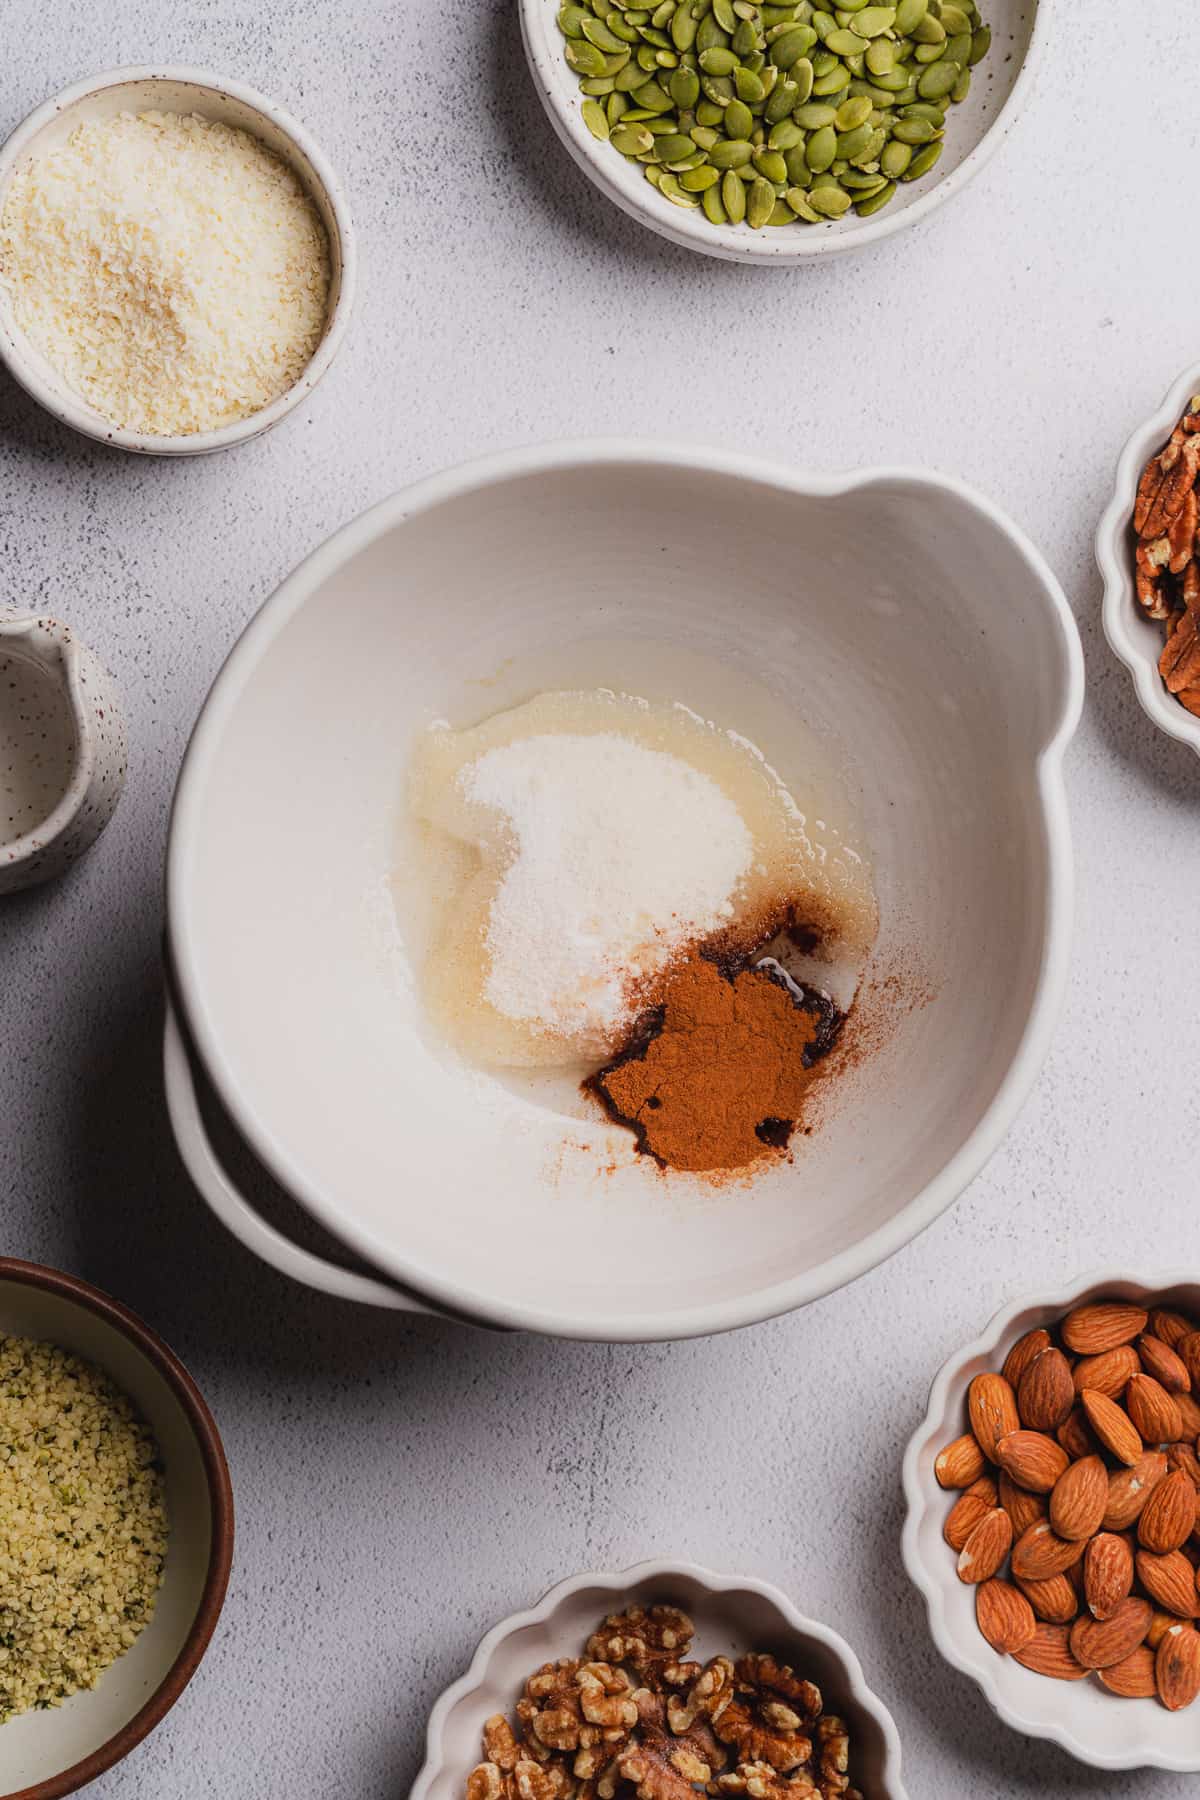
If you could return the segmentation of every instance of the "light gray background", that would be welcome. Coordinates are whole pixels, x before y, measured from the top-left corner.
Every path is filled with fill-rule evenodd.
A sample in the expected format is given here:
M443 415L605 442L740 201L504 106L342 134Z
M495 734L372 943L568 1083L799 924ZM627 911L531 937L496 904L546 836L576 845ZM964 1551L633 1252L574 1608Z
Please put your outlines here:
M488 1625L570 1572L665 1553L768 1576L848 1636L899 1722L913 1800L1039 1795L1191 1795L1191 1777L1098 1775L1000 1725L973 1686L941 1666L899 1562L899 1458L939 1363L1008 1296L1102 1262L1144 1269L1195 1257L1197 1007L1194 946L1200 873L1200 764L1147 723L1101 637L1090 541L1120 445L1200 348L1195 0L1132 9L1089 0L1059 5L1042 88L998 160L934 221L871 252L787 274L721 265L661 244L599 198L561 151L532 94L510 0L274 0L270 4L3 0L0 132L68 80L107 66L162 58L203 64L266 89L312 126L348 182L364 248L362 302L341 360L303 414L242 452L193 463L127 459L70 436L0 385L0 600L61 612L114 668L128 703L133 745L129 787L111 830L73 879L0 906L0 1187L4 1250L85 1273L140 1309L184 1355L207 1392L225 1434L240 1508L236 1571L220 1631L197 1679L163 1728L93 1790L109 1799L402 1797L418 1770L426 1711ZM286 1285L229 1242L188 1188L167 1135L159 1082L161 866L169 797L190 724L228 646L286 571L335 527L400 484L483 449L575 433L640 431L719 442L824 467L903 459L959 473L1006 506L1045 550L1077 610L1087 655L1090 700L1067 770L1079 846L1078 934L1068 1003L1044 1077L1002 1150L949 1215L882 1270L793 1318L725 1339L641 1350L482 1339L451 1327L385 1320Z

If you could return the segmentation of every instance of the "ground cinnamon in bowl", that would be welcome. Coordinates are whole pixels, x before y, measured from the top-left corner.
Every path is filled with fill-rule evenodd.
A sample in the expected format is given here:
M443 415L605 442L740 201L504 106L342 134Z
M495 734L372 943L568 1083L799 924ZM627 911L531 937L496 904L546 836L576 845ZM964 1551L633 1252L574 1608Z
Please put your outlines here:
M839 1032L844 1017L827 997L792 980L771 957L732 964L699 947L670 974L659 1005L643 1017L631 1041L613 1061L583 1085L599 1099L613 1119L633 1129L640 1149L666 1168L700 1173L741 1169L785 1148L802 1114L804 1100Z

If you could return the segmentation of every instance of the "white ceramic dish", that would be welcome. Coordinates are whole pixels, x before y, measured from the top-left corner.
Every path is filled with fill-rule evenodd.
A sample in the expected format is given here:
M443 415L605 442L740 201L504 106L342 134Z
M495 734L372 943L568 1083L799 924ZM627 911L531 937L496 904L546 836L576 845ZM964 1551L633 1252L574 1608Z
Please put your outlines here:
M1132 520L1138 484L1148 460L1162 449L1193 395L1200 393L1200 365L1193 365L1174 383L1157 412L1132 434L1118 460L1114 494L1100 522L1095 541L1096 558L1104 584L1102 620L1108 644L1130 672L1137 697L1144 711L1164 732L1200 753L1200 719L1188 712L1167 690L1157 667L1164 643L1161 624L1144 617L1135 597Z
M941 1536L954 1496L939 1488L932 1469L938 1451L965 1429L967 1387L978 1372L999 1369L1012 1344L1027 1331L1052 1323L1076 1306L1103 1296L1173 1306L1200 1318L1200 1283L1177 1271L1136 1278L1100 1271L1083 1276L1069 1286L1015 1302L1000 1310L977 1339L950 1358L933 1381L927 1416L907 1447L903 1470L907 1515L902 1537L905 1567L925 1599L933 1639L946 1661L975 1680L1003 1722L1022 1734L1052 1740L1084 1763L1109 1770L1147 1767L1200 1772L1200 1710L1193 1708L1172 1715L1154 1699L1118 1699L1093 1680L1068 1683L1043 1677L994 1652L980 1635L975 1620L974 1589L958 1581L954 1557Z
M1048 1042L1067 963L1073 880L1061 761L1081 706L1078 635L1058 585L1035 549L991 505L949 479L900 471L804 476L731 455L617 441L503 454L420 483L345 527L283 584L236 646L204 707L179 780L168 855L168 941L188 1030L219 1099L256 1156L291 1195L382 1275L448 1309L499 1324L579 1337L639 1340L713 1332L771 1316L837 1287L896 1250L948 1205L1000 1141L1035 1076ZM828 733L861 785L883 916L862 1005L885 1016L878 1047L840 1080L829 1116L794 1160L718 1193L654 1171L623 1131L594 1114L572 1118L467 1070L429 1044L390 898L409 744L431 718L478 719L550 686L612 686L683 701L773 747L754 721L725 716L739 681L753 677L781 715ZM688 651L706 652L717 678L696 677Z
M13 131L0 150L0 209L13 172L30 157L62 141L82 119L104 119L124 111L194 112L256 135L295 171L311 196L329 238L332 276L326 329L319 346L296 384L268 406L243 420L210 432L181 436L147 434L116 427L72 390L15 323L5 289L0 285L0 358L18 383L57 419L86 435L132 452L172 456L205 454L243 443L271 429L303 402L330 367L344 337L353 304L357 275L357 252L349 208L338 179L318 145L301 124L273 102L249 87L197 68L157 65L121 68L77 82L40 106Z
M606 1614L634 1603L674 1602L690 1614L697 1628L696 1646L700 1657L768 1649L820 1687L828 1709L847 1719L856 1756L849 1772L867 1800L905 1800L899 1737L889 1712L867 1685L859 1661L845 1641L827 1627L801 1615L777 1588L752 1578L725 1577L688 1564L648 1562L616 1574L581 1574L553 1588L534 1609L505 1619L484 1637L466 1674L441 1696L430 1715L426 1760L409 1800L460 1800L468 1773L479 1762L481 1726L493 1713L511 1711L526 1677L545 1661L579 1654L586 1639Z
M14 616L0 610L0 675L9 674L0 684L0 856L0 896L62 875L95 841L110 820L122 792L126 770L125 725L113 685L100 663L68 626L48 617Z
M233 1541L233 1503L225 1460L213 1419L190 1377L164 1343L136 1316L85 1282L39 1266L0 1258L0 1334L53 1342L100 1366L130 1397L156 1436L164 1463L169 1523L167 1565L153 1618L128 1651L105 1671L93 1689L73 1695L58 1708L19 1715L0 1727L0 1795L6 1800L58 1800L95 1780L139 1744L178 1700L204 1655L220 1613L230 1569Z
M641 168L592 135L581 117L579 81L564 59L564 40L556 22L560 0L520 0L521 27L532 76L554 129L574 160L600 189L625 212L676 244L724 259L781 266L866 246L922 219L960 190L988 161L1012 129L1031 92L1044 49L1051 0L989 0L982 13L994 31L991 52L975 70L971 96L950 111L943 155L929 178L903 185L885 209L865 219L852 214L830 224L751 231L747 226L712 226L701 213L678 208L651 186Z

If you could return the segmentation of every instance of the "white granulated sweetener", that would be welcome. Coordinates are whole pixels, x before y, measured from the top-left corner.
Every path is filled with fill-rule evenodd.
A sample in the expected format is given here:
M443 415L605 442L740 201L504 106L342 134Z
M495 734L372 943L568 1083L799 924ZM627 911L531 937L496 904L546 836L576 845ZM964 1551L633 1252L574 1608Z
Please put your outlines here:
M503 813L512 838L511 855L492 901L487 939L490 964L485 991L490 1003L512 1019L535 1021L552 1031L612 1030L628 1011L631 985L657 972L687 944L730 921L734 891L753 863L754 841L737 807L713 780L678 757L615 733L535 735L486 751L459 778L468 801Z
M320 341L326 318L330 280L328 237L313 204L295 173L252 134L195 115L148 112L80 122L65 141L21 167L10 186L0 221L0 281L10 294L14 320L69 385L106 418L122 428L158 435L187 435L216 429L258 412L294 385Z

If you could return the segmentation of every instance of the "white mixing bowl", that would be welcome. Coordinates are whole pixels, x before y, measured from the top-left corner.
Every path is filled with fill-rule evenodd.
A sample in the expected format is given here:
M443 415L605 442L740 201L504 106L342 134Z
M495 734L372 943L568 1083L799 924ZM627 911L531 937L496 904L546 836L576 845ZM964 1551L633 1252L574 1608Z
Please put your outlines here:
M616 441L507 453L434 478L377 506L316 551L266 604L232 653L203 710L179 782L168 856L169 945L188 1030L222 1103L262 1163L323 1225L382 1274L442 1306L493 1323L579 1337L636 1340L713 1332L786 1311L859 1275L930 1223L978 1170L1012 1121L1046 1050L1067 961L1073 883L1061 760L1081 707L1082 663L1075 626L1056 581L1031 544L989 504L948 479L904 471L801 477L734 455ZM458 1065L429 1041L391 903L406 766L414 735L435 716L469 723L549 687L606 685L678 701L756 737L769 757L796 717L839 751L862 800L883 922L865 980L859 1039L872 1045L839 1080L818 1131L752 1183L704 1190L631 1154L628 1134L597 1117L573 1117ZM733 695L751 679L772 697L772 719L738 717Z

